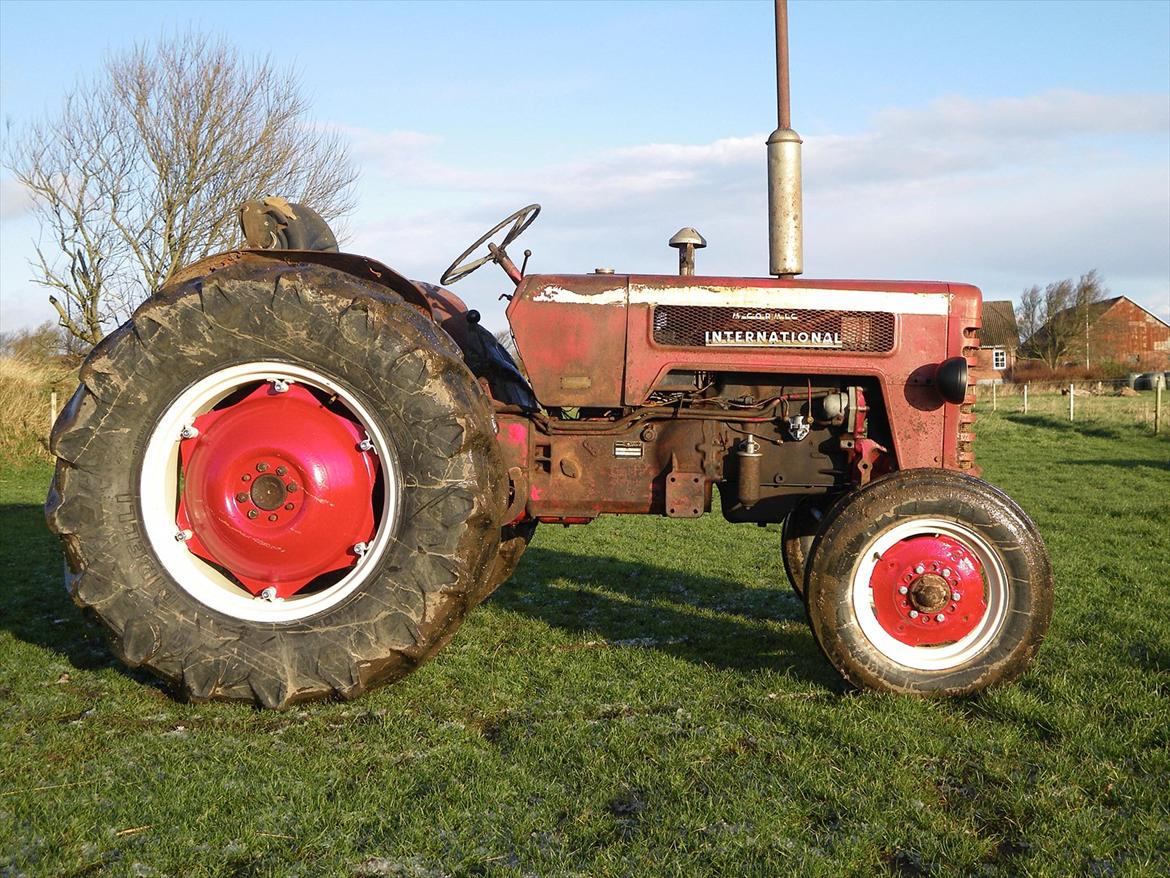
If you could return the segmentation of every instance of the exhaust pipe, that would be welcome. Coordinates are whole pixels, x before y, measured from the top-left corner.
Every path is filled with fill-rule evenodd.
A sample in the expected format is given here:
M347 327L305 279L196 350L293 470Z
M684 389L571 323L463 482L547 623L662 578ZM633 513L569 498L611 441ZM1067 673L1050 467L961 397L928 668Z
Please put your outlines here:
M776 60L777 74L778 127L767 140L769 201L770 274L790 278L803 272L802 182L801 173L801 138L791 127L787 24L787 0L775 0Z

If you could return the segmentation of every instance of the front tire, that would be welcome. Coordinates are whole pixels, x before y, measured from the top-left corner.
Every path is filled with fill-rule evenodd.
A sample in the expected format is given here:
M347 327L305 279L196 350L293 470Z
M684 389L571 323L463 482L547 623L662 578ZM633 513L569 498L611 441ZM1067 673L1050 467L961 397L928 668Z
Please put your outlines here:
M193 699L253 700L269 708L333 696L350 698L409 673L445 643L486 588L500 533L505 483L486 400L448 337L398 297L331 269L247 259L149 300L94 350L82 370L81 384L54 427L51 447L59 460L45 510L49 524L62 540L70 568L72 597L107 627L114 650L128 665L148 667Z
M821 649L846 680L859 687L919 695L965 695L1014 679L1029 666L1047 630L1052 610L1052 569L1044 544L1029 517L1001 491L977 479L945 470L921 469L898 472L877 481L843 501L823 527L811 550L805 594L811 626Z

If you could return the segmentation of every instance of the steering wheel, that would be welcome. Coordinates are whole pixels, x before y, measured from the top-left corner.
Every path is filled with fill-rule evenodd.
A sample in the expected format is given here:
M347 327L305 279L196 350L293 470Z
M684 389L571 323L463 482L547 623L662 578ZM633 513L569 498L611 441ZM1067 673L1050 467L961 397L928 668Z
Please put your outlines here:
M502 251L531 225L541 211L541 204L530 204L507 217L483 235L462 253L448 268L440 278L440 285L446 286L454 283L470 274L489 261L497 261L497 253ZM467 259L509 223L512 224L501 243L493 248L490 244L488 255L473 259Z

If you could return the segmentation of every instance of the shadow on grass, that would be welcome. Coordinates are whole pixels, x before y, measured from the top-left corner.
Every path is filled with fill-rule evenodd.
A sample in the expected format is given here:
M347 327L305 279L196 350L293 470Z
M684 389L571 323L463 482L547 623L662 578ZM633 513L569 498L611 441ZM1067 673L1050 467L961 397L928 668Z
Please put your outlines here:
M0 569L3 573L5 594L0 606L0 626L19 640L54 652L64 657L76 670L91 670L112 667L131 679L159 687L165 686L146 672L124 667L109 650L99 624L85 620L81 610L71 601L64 587L64 562L57 540L46 528L43 506L28 504L0 505Z
M489 598L492 604L579 635L598 634L611 644L651 648L694 663L738 671L767 669L803 678L836 692L847 688L821 654L806 623L805 611L778 569L778 580L773 588L746 588L741 582L607 557L578 554L536 546L527 551L514 577Z
M845 688L820 653L805 622L804 608L791 592L777 563L777 581L773 588L748 588L733 579L698 575L648 564L537 547L528 550L516 575L490 598L492 604L578 634L596 633L610 643L654 649L699 664L742 671L769 669L807 679L836 692ZM0 565L6 584L5 600L0 603L0 626L19 640L60 654L75 668L85 670L113 667L133 680L166 687L144 671L126 668L111 654L98 624L86 621L65 591L63 561L56 539L46 528L41 505L0 505Z
M1149 426L1127 421L1114 424L1092 420L1070 421L1065 418L1049 415L1014 413L1005 413L1000 417L1012 423L1024 426L1035 427L1094 438L1122 441L1131 441L1136 432L1153 437Z

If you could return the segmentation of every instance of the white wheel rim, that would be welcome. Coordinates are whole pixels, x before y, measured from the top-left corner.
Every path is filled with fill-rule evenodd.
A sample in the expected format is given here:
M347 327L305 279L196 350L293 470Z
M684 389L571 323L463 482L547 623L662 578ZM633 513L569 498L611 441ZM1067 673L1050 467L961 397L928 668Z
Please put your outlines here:
M165 570L185 591L205 606L237 619L259 622L290 622L318 614L338 605L364 584L395 537L400 509L401 483L395 450L368 410L348 387L314 370L285 363L261 361L224 368L192 384L170 403L152 430L143 459L139 482L142 520L150 545ZM335 394L360 424L371 441L384 488L381 514L374 537L349 573L329 587L301 597L273 600L259 599L191 551L176 536L179 487L179 442L182 429L238 389L263 382L294 382Z
M858 627L873 646L890 661L918 671L945 671L964 665L985 651L998 635L1007 617L1010 579L1001 556L984 537L966 525L953 520L937 518L921 518L903 522L885 531L866 545L853 572L850 589L852 610ZM955 642L936 646L914 646L898 640L883 628L875 615L871 579L880 557L899 542L917 536L943 536L956 540L977 557L982 567L987 610L971 632Z

